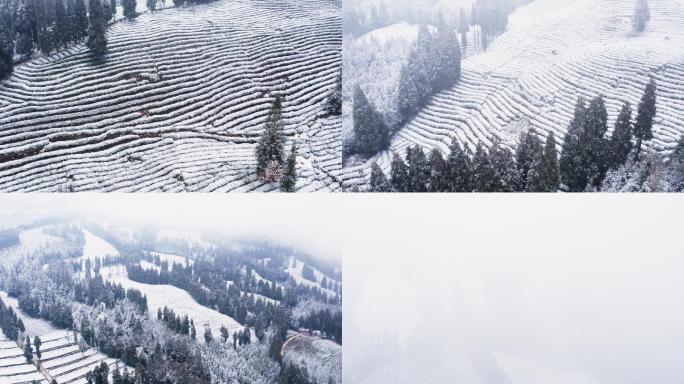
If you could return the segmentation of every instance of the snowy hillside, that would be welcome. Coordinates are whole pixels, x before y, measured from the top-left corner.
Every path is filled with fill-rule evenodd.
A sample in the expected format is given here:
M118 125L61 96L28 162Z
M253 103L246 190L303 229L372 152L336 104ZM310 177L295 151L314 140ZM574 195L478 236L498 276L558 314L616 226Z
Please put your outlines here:
M650 75L654 76L658 89L657 112L653 130L655 138L648 145L653 150L666 153L672 150L684 129L684 4L679 0L650 0L651 18L644 33L632 34L633 0L536 0L511 14L508 29L484 52L463 59L463 78L458 85L433 97L425 108L393 137L390 149L359 166L345 168L345 185L350 187L364 181L371 164L377 161L385 171L389 171L392 151L403 154L409 145L418 145L427 149L436 147L445 152L453 137L473 148L479 142L490 145L496 138L511 146L523 130L531 127L542 135L549 131L555 133L557 142L561 141L571 119L576 100L580 95L589 100L601 94L605 97L611 129L623 102L628 101L637 106Z
M276 185L264 185L255 175L255 148L269 109L276 96L283 96L284 134L289 142L297 143L298 190L309 191L339 189L341 119L326 116L322 104L335 88L341 54L341 4L339 0L221 0L208 4L168 9L140 15L136 20L116 22L107 32L108 52L104 60L95 60L83 43L17 66L9 78L0 82L0 191L259 191L277 189Z

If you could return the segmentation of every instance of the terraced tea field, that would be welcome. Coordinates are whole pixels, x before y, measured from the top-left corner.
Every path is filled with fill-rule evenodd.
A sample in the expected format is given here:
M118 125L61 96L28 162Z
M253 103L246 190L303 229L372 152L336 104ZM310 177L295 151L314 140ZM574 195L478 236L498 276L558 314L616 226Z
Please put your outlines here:
M581 96L590 99L603 94L609 113L609 126L611 130L623 101L629 101L635 110L650 76L654 77L658 88L657 111L653 129L655 138L647 145L653 150L666 153L673 150L684 129L684 2L680 0L649 0L651 18L644 33L636 35L631 32L634 2L622 0L535 0L511 14L508 30L491 45L486 52L469 56L463 62L463 79L458 85L433 97L425 108L393 137L390 149L365 163L345 167L343 179L347 188L363 183L370 172L370 165L376 161L388 173L393 152L404 154L408 145L418 145L427 150L435 147L445 152L453 137L472 147L481 142L488 145L496 139L511 147L523 129L534 128L541 136L552 131L560 143L572 116L576 100Z
M284 133L288 142L298 143L298 191L339 190L338 174L341 169L341 118L326 116L322 105L335 87L341 56L341 0L219 0L212 3L142 14L136 20L117 22L107 31L108 51L104 59L95 59L83 44L19 65L11 76L0 83L0 191L265 191L277 189L277 184L264 184L255 177L255 148L271 104L276 96L283 96Z

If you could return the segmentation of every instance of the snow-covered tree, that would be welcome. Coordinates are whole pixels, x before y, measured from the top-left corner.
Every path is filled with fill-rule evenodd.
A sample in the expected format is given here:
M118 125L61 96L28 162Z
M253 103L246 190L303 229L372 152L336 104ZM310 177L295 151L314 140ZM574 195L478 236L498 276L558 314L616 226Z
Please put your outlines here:
M106 32L106 24L102 2L101 0L89 0L89 11L88 15L89 21L88 38L87 45L94 54L101 55L107 50L107 42L105 34Z
M137 17L136 5L136 0L122 0L123 12L124 17L130 20L131 20Z
M390 184L381 168L376 163L371 164L371 171L369 189L370 192L391 192L391 188Z
M473 174L471 157L468 149L463 149L458 141L455 138L449 148L450 152L447 160L446 169L446 175L449 192L469 192L473 189L472 182Z
M294 192L297 180L296 161L297 153L296 146L293 142L290 153L286 161L285 167L281 181L280 190L284 192Z
M609 164L612 169L618 168L626 162L633 147L632 138L632 129L631 116L632 112L630 104L627 101L623 106L617 119L609 143L609 151L608 155L610 159Z
M390 178L391 187L394 192L408 192L408 172L406 164L403 160L399 155L395 153L392 160Z
M284 161L284 151L283 146L284 140L282 132L283 128L282 105L281 97L277 96L274 101L270 109L265 125L264 132L260 138L256 149L257 165L256 171L258 176L265 181L272 182L278 180L280 176L280 171Z
M644 31L647 23L650 19L650 9L647 0L637 0L636 2L635 9L632 22L633 30L634 32L639 33Z
M642 149L642 145L644 141L650 141L653 137L652 129L653 125L653 121L656 114L656 86L654 78L652 76L646 87L643 95L638 107L636 121L633 128L636 141L636 153L637 159L640 154Z
M386 148L389 144L389 129L386 124L383 117L370 102L361 88L357 84L354 94L352 117L353 117L354 146L355 152L365 157L369 157Z
M12 72L13 68L14 42L10 34L9 30L4 23L0 20L0 80L8 73Z

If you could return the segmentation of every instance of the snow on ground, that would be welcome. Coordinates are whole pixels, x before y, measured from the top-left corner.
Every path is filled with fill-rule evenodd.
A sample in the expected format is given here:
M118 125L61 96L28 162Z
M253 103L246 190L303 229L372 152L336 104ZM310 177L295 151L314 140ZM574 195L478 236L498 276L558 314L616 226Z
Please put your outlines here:
M324 116L322 104L335 88L341 57L341 0L219 0L211 3L144 13L135 20L116 22L107 30L108 52L103 60L95 59L82 43L48 56L37 58L16 67L11 75L0 83L0 191L269 191L278 189L277 183L265 184L255 177L255 148L274 97L282 94L287 146L296 141L298 152L299 191L340 190L337 176L341 170L341 118Z
M106 256L118 256L119 253L116 248L106 241L87 230L83 229L83 231L85 242L83 249L83 255L80 259L82 260L89 259L93 262L99 258L103 258Z
M321 288L321 283L324 276L330 281L335 282L334 278L327 276L317 269L315 267L309 266L313 270L316 282L306 279L302 275L302 271L305 264L299 260L298 260L290 256L289 264L288 268L285 270L297 283L306 285L311 287L315 287L320 289L328 295L332 297L336 296L336 292L332 290L325 288Z
M318 382L326 383L329 377L332 377L335 383L342 384L342 346L332 341L299 334L290 339L284 349L284 356L286 361L306 367L309 374L317 378Z
M0 384L8 384L25 383L34 381L38 383L47 383L44 376L38 371L35 365L27 363L22 351L14 341L8 340L0 329Z
M0 291L0 299L8 306L12 307L17 315L22 321L24 324L26 329L26 333L32 337L36 336L40 336L59 330L46 321L39 318L35 318L25 315L19 308L17 299L8 296L8 294L4 291Z
M47 234L42 230L46 227L37 227L18 232L18 236L20 241L17 245L0 250L0 265L10 266L24 256L32 255L43 249L56 248L64 244L64 239Z
M174 264L180 264L186 266L188 262L190 266L194 265L194 260L187 258L183 256L176 255L164 253L154 252L149 252L153 256L159 256L161 261L166 261L169 265L170 270Z
M40 337L43 343L41 348L42 354L41 364L50 377L55 379L60 383L86 384L85 375L103 362L107 363L110 367L110 383L111 381L111 373L115 367L123 368L124 364L120 361L108 357L92 348L87 348L82 352L79 346L80 335L75 334L71 331L60 330Z
M654 76L658 89L658 110L654 125L654 140L647 145L652 149L666 153L674 148L684 129L684 40L684 4L679 0L650 0L651 19L644 34L632 35L631 20L635 2L622 0L536 0L511 14L508 30L491 45L486 52L470 56L463 61L463 78L459 84L434 96L427 106L394 136L390 148L362 165L353 165L344 170L345 185L350 187L365 181L372 163L377 162L385 171L389 171L392 152L404 155L407 145L420 145L426 149L437 148L445 152L453 137L473 148L479 142L489 144L498 138L511 147L523 129L533 128L543 136L552 131L560 143L571 119L576 101L580 95L588 99L603 94L608 110L611 129L623 102L628 101L636 108L650 75Z
M142 268L147 271L150 270L156 270L154 271L160 272L162 268L154 264L144 260L141 260L139 264L141 268Z
M194 321L198 336L198 340L203 340L202 336L206 325L210 327L213 335L217 338L220 333L221 326L227 327L231 333L242 330L245 328L232 318L216 311L201 305L194 300L188 292L170 285L152 285L135 282L129 279L124 266L109 266L102 268L101 273L104 279L116 283L120 283L125 289L134 288L139 290L147 296L149 312L156 315L157 309L166 306L174 311L181 316L186 314Z

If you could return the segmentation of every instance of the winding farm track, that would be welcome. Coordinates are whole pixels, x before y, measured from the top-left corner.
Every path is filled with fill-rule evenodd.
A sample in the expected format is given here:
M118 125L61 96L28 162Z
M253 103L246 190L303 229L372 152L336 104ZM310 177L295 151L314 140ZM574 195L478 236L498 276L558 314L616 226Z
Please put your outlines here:
M542 137L553 131L559 144L571 118L577 98L581 96L590 99L600 94L606 99L611 130L623 101L630 101L634 112L651 74L655 79L658 87L657 113L654 129L655 138L648 146L654 151L671 152L684 129L684 0L649 0L651 19L644 34L631 34L631 22L635 1L623 0L536 0L511 14L508 30L491 45L487 52L471 56L463 61L463 79L457 86L434 96L427 106L394 136L390 149L364 163L345 167L342 180L347 188L364 183L370 172L370 165L375 161L388 173L393 152L404 154L408 145L418 145L426 149L438 148L446 153L453 137L472 147L481 142L488 145L496 139L512 147L523 128L533 127Z
M265 191L277 189L276 184L263 184L254 175L254 149L275 94L284 96L285 133L289 142L296 141L298 148L299 191L338 190L341 186L337 176L341 170L341 118L324 116L322 103L334 88L341 58L341 0L219 0L212 3L143 14L135 20L116 23L107 31L109 53L104 61L96 61L82 44L18 66L9 78L0 83L0 191Z

